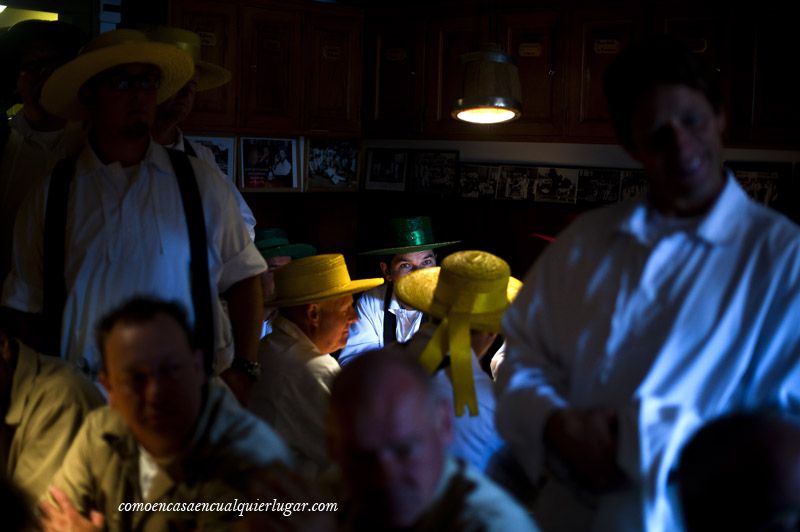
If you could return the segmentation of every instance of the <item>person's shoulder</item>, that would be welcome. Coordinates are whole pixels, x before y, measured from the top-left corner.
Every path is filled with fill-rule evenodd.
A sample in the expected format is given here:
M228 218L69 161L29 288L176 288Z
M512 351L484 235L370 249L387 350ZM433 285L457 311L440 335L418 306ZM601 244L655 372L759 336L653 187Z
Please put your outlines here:
M47 404L57 405L75 404L87 409L91 409L104 404L101 393L91 381L71 364L57 358L36 354L39 362L39 370L32 387L33 392L43 396Z
M469 464L463 463L461 472L466 480L474 485L473 490L467 495L464 510L469 519L481 520L486 526L488 530L504 531L508 530L521 531L537 531L537 527L526 511L505 491L494 482Z

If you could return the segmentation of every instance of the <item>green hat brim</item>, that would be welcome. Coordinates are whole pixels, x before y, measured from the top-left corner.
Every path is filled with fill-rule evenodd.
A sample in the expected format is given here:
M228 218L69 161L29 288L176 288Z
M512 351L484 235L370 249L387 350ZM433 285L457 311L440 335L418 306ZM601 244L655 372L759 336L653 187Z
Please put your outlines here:
M437 243L426 244L413 246L386 248L358 253L359 255L368 256L393 255L412 253L422 251L440 248L460 243L462 241L452 241Z
M259 251L264 258L268 258L280 256L288 256L294 259L305 258L316 254L316 248L310 244L298 243L292 243L290 244L282 245L265 249L259 249ZM256 246L258 249L258 244L256 241Z

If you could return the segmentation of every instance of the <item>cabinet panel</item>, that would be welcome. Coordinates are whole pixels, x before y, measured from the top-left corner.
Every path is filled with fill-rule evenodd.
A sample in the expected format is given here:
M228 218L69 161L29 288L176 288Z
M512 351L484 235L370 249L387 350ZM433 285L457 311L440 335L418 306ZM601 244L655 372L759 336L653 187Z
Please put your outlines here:
M479 50L485 32L481 28L486 25L481 18L473 17L450 18L434 21L429 34L430 39L428 47L430 51L426 80L428 86L425 113L425 132L435 135L450 134L459 136L481 134L481 126L463 123L452 118L451 113L454 102L461 94L463 84L464 68L461 59L463 54Z
M499 24L502 29L503 46L518 68L522 93L522 117L511 123L496 126L495 129L499 134L555 137L563 134L564 112L565 42L561 17L555 13L528 13L504 15L499 18Z
M307 17L307 33L304 41L308 43L305 74L305 82L307 90L306 110L306 126L311 132L334 131L358 133L360 129L361 67L362 60L361 39L361 19L326 16L321 14Z
M183 126L188 129L204 128L229 129L235 126L236 108L236 95L240 81L238 74L238 63L236 55L236 35L237 19L236 6L217 2L187 2L175 3L172 15L175 25L196 32L201 38L201 56L203 60L225 67L233 73L231 82L218 88L197 93L193 112Z
M301 25L302 17L299 12L261 9L262 8L241 8L242 35L239 42L242 48L242 82L239 124L246 128L263 128L263 135L278 132L285 134L298 133L301 127Z
M634 8L623 11L576 11L573 15L571 37L570 64L568 76L567 135L572 137L599 140L611 140L615 138L603 90L603 74L608 66L618 54L640 35L643 23L641 13Z
M424 71L424 25L405 17L370 18L365 26L367 48L365 96L365 121L366 133L371 136L402 137L417 135L422 131Z

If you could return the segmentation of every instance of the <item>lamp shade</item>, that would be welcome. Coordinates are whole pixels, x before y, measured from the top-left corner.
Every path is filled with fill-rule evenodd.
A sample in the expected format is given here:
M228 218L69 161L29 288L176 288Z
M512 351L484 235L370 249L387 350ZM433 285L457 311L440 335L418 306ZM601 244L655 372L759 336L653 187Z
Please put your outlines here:
M472 123L491 124L509 121L521 117L521 92L518 69L509 56L499 51L482 51L465 54L461 58L464 65L464 79L462 97L455 101L452 112L453 118Z

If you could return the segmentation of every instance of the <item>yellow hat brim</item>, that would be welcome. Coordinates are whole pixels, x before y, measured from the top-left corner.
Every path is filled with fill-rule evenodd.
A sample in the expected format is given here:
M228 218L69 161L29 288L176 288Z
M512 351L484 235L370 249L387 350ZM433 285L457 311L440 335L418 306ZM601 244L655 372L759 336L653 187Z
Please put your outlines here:
M396 282L395 291L397 298L407 305L439 319L444 319L447 314L440 312L439 306L433 306L433 300L440 273L442 267L433 267L414 271L403 277ZM501 329L501 322L504 312L514 299L522 286L522 282L513 277L509 277L507 288L507 306L494 312L470 314L469 320L470 328L487 332L499 333Z
M80 88L90 79L101 72L120 65L134 63L152 64L159 68L162 76L160 86L157 93L158 104L177 93L193 76L195 67L191 56L186 52L172 45L163 43L146 41L147 42L126 42L84 53L57 69L46 82L42 91L41 104L52 114L69 120L78 120L83 118L83 110L78 97Z
M198 61L194 64L198 73L197 92L204 91L216 88L226 84L231 80L232 75L229 70L215 64L203 61Z
M349 284L298 297L270 300L265 302L265 305L273 307L282 307L299 305L332 299L346 295L362 292L376 287L381 285L385 282L383 278L373 278L369 279L353 280L348 283Z

